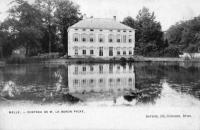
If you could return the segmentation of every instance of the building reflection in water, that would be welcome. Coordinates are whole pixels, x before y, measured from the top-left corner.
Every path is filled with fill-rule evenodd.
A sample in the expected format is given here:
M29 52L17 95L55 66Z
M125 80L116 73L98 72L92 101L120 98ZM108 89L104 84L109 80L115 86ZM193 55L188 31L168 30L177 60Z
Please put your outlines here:
M92 100L95 96L95 100L97 100L99 96L99 100L104 99L111 99L115 102L116 102L116 98L123 95L124 94L129 91L134 91L135 89L135 77L134 68L133 64L128 64L121 66L123 65L115 64L77 64L73 65L68 65L68 79L69 93L83 100ZM88 97L85 99L86 98L82 96L84 95Z
M68 74L69 80L68 78L69 83L68 84L70 93L74 93L93 92L107 92L118 91L131 90L135 90L135 78L134 69L133 65L128 65L128 64L123 66L111 64L106 64L88 65L84 65L80 64L82 65L69 65L68 68Z

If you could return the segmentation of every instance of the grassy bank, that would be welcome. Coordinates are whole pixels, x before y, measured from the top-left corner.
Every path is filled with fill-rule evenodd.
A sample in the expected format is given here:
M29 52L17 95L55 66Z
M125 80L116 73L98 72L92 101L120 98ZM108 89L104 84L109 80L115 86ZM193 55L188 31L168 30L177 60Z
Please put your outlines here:
M200 59L189 59L177 58L159 57L144 57L134 56L136 57L123 58L125 57L119 58L110 58L112 59L106 58L71 58L67 58L69 59L63 58L50 58L32 57L21 58L17 57L11 57L5 60L7 64L21 64L38 63L53 63L64 64L68 63L69 64L74 63L78 64L87 63L124 63L141 62L200 62Z
M23 64L36 63L40 63L46 61L51 59L45 58L38 58L28 57L24 58L18 57L12 57L5 59L6 64Z

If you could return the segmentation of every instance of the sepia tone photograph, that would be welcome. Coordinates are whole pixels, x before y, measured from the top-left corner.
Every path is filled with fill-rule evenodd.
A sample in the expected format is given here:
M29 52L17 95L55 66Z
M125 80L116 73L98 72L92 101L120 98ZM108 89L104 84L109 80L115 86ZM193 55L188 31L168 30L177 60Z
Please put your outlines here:
M198 0L123 0L0 0L0 130L119 130L200 130L200 11L200 1Z

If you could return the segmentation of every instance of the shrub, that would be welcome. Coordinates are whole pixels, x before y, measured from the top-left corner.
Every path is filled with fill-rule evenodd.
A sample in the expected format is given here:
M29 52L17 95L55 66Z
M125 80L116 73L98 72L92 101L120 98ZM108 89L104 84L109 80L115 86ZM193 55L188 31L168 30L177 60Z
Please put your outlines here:
M171 46L173 45L170 46L166 48L165 48L164 52L164 56L169 57L179 57L180 52L178 48L175 46Z
M126 62L126 58L122 57L120 58L120 62Z

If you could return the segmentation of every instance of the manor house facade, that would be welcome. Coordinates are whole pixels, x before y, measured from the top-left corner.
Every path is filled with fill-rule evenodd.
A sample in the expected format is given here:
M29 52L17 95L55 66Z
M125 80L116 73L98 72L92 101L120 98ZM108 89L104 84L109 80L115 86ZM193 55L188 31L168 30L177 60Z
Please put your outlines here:
M124 57L128 57L133 56L134 52L135 42L135 29L133 29L121 23L116 21L116 17L112 18L114 19L92 18L88 18L84 19L73 25L68 29L68 55L72 57L93 57L97 58L101 57L103 58Z

